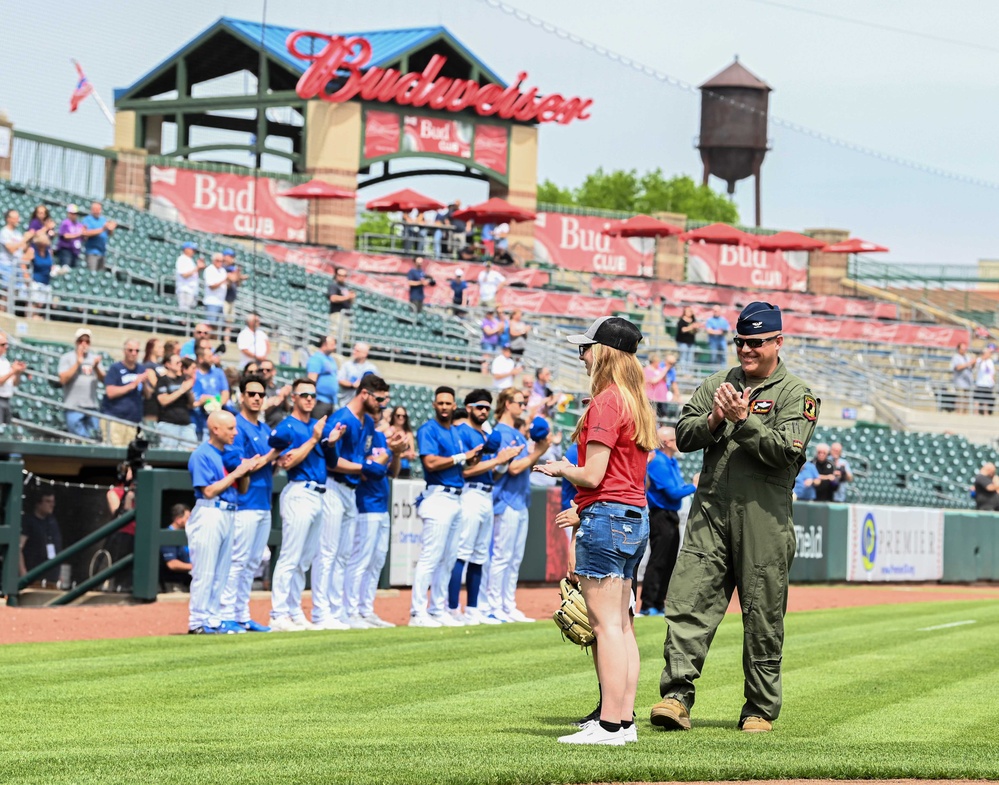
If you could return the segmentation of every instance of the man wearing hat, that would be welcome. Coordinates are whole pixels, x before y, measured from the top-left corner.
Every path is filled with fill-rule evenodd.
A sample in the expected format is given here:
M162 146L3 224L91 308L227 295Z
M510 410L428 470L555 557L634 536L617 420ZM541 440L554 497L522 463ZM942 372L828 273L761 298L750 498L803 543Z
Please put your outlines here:
M665 666L659 686L663 700L652 708L651 723L667 730L688 729L695 696L694 680L701 674L711 640L737 588L743 612L745 699L738 726L745 732L769 732L781 709L781 665L789 570L796 547L791 512L791 494L819 413L819 403L805 383L789 371L778 355L783 342L780 308L764 302L752 302L739 314L734 341L740 365L709 376L684 407L676 427L677 447L684 452L703 450L703 467L683 543L669 587L664 615L668 626L664 650Z
M185 242L182 246L182 252L176 262L175 292L179 309L190 310L197 302L199 290L199 276L206 266L203 258L199 257L195 261L195 254L197 250L197 244L193 242Z
M452 313L457 316L462 316L465 312L463 307L465 304L465 293L468 288L468 283L464 280L463 271L461 268L454 271L453 278L448 280L449 285L452 290Z
M78 328L75 333L75 348L61 356L58 367L59 378L63 391L67 429L73 434L86 438L101 439L100 423L96 415L98 409L97 386L105 377L105 371L101 364L101 355L91 351L92 332L86 328Z

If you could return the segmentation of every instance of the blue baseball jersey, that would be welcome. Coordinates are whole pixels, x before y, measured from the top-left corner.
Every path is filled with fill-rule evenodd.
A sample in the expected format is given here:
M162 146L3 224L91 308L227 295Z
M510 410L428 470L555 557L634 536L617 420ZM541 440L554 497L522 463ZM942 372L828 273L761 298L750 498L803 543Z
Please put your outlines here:
M359 513L385 513L389 511L389 497L391 480L387 473L377 477L363 472L356 491L356 505ZM383 433L374 430L372 438L371 447L367 457L377 457L388 452L386 439Z
M235 449L227 448L224 452L207 442L198 446L189 458L188 466L195 492L195 498L199 500L204 499L203 489L225 478L229 472L239 466L242 457ZM221 493L217 498L235 505L238 503L238 491L234 484Z
M357 418L349 408L345 406L336 411L327 421L323 434L325 439L338 423L342 423L346 429L335 445L341 458L351 462L362 464L372 448L372 437L375 432L374 420L368 415L362 414L363 420ZM331 474L339 481L356 487L360 483L361 475L341 473L332 469L336 465L335 461L329 465Z
M466 452L474 448L485 444L487 435L466 424L456 426L461 443L461 451ZM490 484L494 484L494 476L492 470L486 472L469 478L465 481L470 482ZM482 460L488 460L494 458L495 454L487 454L483 452L480 455Z
M288 416L271 431L268 441L268 445L282 452L302 446L311 438L317 420L311 419L306 423L293 416ZM321 443L314 446L305 459L287 472L289 482L308 481L324 485L326 477L326 461Z
M196 372L194 385L192 391L196 400L205 394L218 398L224 392L229 390L229 384L224 372L221 368L213 366L206 374L199 368ZM203 430L207 425L208 414L201 405L196 407L192 411L192 420L199 430Z
M530 494L530 472L526 470L515 476L508 471L500 475L494 484L493 493L494 513L498 515L505 511L508 507L519 511L527 508ZM500 422L494 429L501 434L501 449L514 445L520 445L522 449L513 460L518 460L528 455L528 447L526 438L517 430Z
M261 420L255 425L241 414L236 417L237 431L234 447L243 458L250 458L270 452L269 442L270 428ZM273 466L268 464L249 475L250 483L247 492L238 496L238 508L250 510L270 510L273 487Z
M164 564L175 559L190 564L191 562L189 546L185 545L171 545L161 546L160 550L161 558ZM166 528L173 531L177 530L172 525Z
M462 445L457 428L445 428L436 419L432 419L420 427L417 432L417 447L421 458L432 455L449 457L458 453L466 452ZM452 466L436 472L429 471L424 463L424 476L427 486L440 485L455 488L464 488L464 479L462 473L462 466Z
M568 510L574 500L577 493L576 487L566 479L562 477L561 482L561 510ZM572 443L564 456L567 461L574 465L578 465L578 444Z

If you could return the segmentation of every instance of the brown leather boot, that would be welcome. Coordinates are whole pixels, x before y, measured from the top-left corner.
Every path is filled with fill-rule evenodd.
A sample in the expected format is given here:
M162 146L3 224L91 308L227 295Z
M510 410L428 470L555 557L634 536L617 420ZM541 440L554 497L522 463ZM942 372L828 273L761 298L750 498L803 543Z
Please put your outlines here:
M665 698L652 707L650 719L652 725L668 730L689 730L691 726L690 716L686 707L677 698Z
M770 732L772 729L772 722L761 717L751 716L743 719L740 723L741 730L748 733L757 733Z

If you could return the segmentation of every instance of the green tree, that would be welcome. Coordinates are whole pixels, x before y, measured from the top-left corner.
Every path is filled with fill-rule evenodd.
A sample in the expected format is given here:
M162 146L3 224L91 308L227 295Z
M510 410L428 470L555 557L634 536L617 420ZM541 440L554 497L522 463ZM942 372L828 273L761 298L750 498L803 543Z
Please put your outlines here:
M366 211L361 215L355 234L358 239L364 234L375 234L386 235L391 234L391 222L388 213L384 212Z
M574 205L575 201L571 189L562 189L550 180L547 179L538 185L537 192L537 201L551 204L568 205Z

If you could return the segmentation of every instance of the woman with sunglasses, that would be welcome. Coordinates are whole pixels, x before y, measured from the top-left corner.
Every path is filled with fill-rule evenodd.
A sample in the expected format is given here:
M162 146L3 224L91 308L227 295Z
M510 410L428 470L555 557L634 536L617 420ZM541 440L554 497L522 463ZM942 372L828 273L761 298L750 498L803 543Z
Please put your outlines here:
M400 456L400 469L397 478L404 479L412 477L411 461L416 457L415 436L410 424L408 413L404 406L396 406L391 412L391 419L388 428L385 432L386 439L390 440L397 433L404 434L407 446Z
M592 397L572 436L578 446L579 466L564 459L535 468L549 476L565 478L577 488L575 504L579 516L562 514L562 520L578 527L570 553L570 573L576 573L599 646L599 656L595 659L601 691L601 711L599 719L587 722L579 732L559 738L561 743L621 746L638 738L632 715L641 664L631 616L633 576L645 550L649 534L649 518L644 487L648 453L657 446L655 414L646 396L644 373L635 355L643 334L633 323L618 317L601 317L583 334L568 337L578 348L590 379Z

